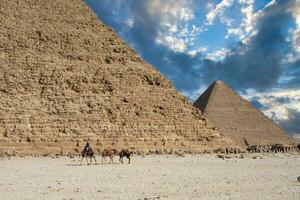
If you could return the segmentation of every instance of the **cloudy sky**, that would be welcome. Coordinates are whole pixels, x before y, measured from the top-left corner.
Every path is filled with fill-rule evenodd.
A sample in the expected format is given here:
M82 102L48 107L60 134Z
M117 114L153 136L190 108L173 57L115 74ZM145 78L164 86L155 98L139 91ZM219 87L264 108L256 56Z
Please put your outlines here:
M207 88L210 83L217 79L222 80L250 101L254 106L262 111L290 133L300 133L300 0L85 0L90 7L96 12L103 22L113 27L115 31L147 61L157 68L160 72L170 79L178 90L193 101Z

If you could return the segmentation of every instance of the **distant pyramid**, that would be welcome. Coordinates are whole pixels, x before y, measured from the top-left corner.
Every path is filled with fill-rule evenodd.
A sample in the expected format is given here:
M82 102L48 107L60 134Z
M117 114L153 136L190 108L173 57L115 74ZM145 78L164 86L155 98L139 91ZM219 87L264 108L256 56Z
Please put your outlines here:
M248 101L244 99L221 81L214 81L208 88L194 103L194 106L201 110L204 115L207 116L220 131L229 137L241 147L245 147L248 145L261 145L284 144L290 144L294 142L284 131L261 112L253 107Z
M1 0L0 15L0 151L13 150L26 154L71 153L81 148L87 140L91 142L94 148L133 148L137 151L157 151L162 152L181 151L199 152L210 150L229 144L226 138L217 131L186 99L176 91L172 84L151 66L138 57L134 50L127 46L110 27L104 25L82 0Z

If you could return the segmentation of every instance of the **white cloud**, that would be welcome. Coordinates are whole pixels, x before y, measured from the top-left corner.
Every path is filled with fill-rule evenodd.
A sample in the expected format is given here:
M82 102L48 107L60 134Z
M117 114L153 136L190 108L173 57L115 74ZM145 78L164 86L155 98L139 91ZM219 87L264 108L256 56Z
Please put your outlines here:
M270 7L276 4L276 0L273 0L266 4L264 8L260 10L255 13L254 10L254 0L239 0L239 3L242 4L241 13L245 16L242 21L242 23L239 29L242 31L240 32L239 30L239 35L242 42L246 44L248 43L251 37L257 34L258 30L256 29L256 25L258 20L265 15L265 10ZM228 38L230 35L231 34L228 34Z
M214 7L214 8L210 6L210 10L206 16L206 20L205 24L208 25L212 25L216 17L220 15L222 20L226 23L230 21L227 20L229 19L224 16L223 17L224 10L228 7L229 7L233 4L233 0L223 0L218 4Z
M207 49L206 47L201 47L196 50L192 50L188 52L188 56L189 55L192 57L196 56L197 54L202 53L208 50Z
M156 38L156 43L159 44L163 44L167 46L169 48L176 52L184 52L186 49L187 48L184 40L180 38L178 38L171 36L167 36L163 35L163 36Z
M294 50L294 52L288 53L285 57L282 62L284 64L290 64L296 62L299 58L300 60L300 53L296 51L297 46L293 46Z
M247 94L243 95L246 99L250 101L255 98L259 103L265 106L261 111L266 115L272 118L276 121L281 120L288 120L289 116L288 109L293 109L299 111L300 111L300 89L289 89L291 90L283 89L276 89L278 90L273 90L268 92L258 93L254 90L249 90L248 89ZM278 99L288 99L288 101L283 101L279 102Z
M207 54L206 59L212 60L214 61L218 61L223 60L228 54L229 56L231 51L230 50L225 48L222 48L218 50Z
M296 53L300 53L300 1L295 1L295 3L292 10L292 13L295 19L296 26L297 26L295 30L292 31L292 38L293 48Z
M189 44L189 38L191 33L187 27L188 24L194 17L192 2L187 0L166 0L162 1L158 0L152 0L147 2L147 13L152 17L157 19L158 23L158 35L156 39L157 43L167 47L175 52L182 52L186 51L187 47Z
M289 32L289 36L287 37L287 41L291 43L293 51L286 55L286 57L283 62L284 63L286 64L295 62L296 60L300 59L300 1L295 1L295 2L291 10L292 14L294 18L296 27L294 29L290 28L288 32Z
M128 18L125 22L126 25L132 28L134 25L134 20L132 18Z
M192 29L190 33L190 36L195 37L199 35L199 33L206 31L207 31L207 28L203 26L201 27L197 27L195 24L194 26L193 24Z
M243 0L239 2L243 4L246 6L241 8L241 13L245 15L245 18L243 20L242 25L247 33L251 32L254 28L255 24L255 19L253 11L254 7L254 0Z
M173 33L177 32L178 30L178 29L177 25L172 25L168 26L170 27L169 31Z
M189 35L189 31L187 27L183 28L179 33L179 36L182 37L187 37Z
M152 0L148 2L147 10L150 15L155 15L160 16L161 20L162 18L162 23L169 22L175 22L183 20L184 21L188 21L194 18L193 12L189 7L190 4L185 0L178 1L174 0L167 0L163 1L159 0Z
M232 27L232 25L234 22L234 20L224 15L221 15L220 17L220 21L228 27Z
M239 36L240 40L243 40L244 39L244 35L242 30L240 29L242 28L229 28L227 31L227 35L225 37L226 39L230 37L231 36L235 35Z

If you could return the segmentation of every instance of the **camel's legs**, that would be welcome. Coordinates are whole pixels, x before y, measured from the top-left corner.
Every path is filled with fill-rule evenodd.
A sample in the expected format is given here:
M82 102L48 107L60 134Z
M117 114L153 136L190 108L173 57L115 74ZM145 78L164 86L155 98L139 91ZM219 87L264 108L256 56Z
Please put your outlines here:
M95 159L95 163L97 166L97 163L95 155L93 155L94 161Z
M85 157L86 161L86 162L88 166L88 159L86 155Z
M131 161L130 156L127 156L128 160L128 164L130 164L130 159Z
M121 156L119 160L123 165L123 156Z
M109 164L113 164L113 156L110 156L110 160Z
M84 157L82 156L80 165L82 165L82 161Z

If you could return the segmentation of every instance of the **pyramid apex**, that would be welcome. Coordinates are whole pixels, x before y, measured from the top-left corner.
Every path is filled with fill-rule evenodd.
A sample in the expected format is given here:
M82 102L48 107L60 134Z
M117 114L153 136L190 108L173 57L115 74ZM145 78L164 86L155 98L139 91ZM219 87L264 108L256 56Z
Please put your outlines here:
M212 83L215 84L220 84L224 85L225 83L221 80L216 80Z

